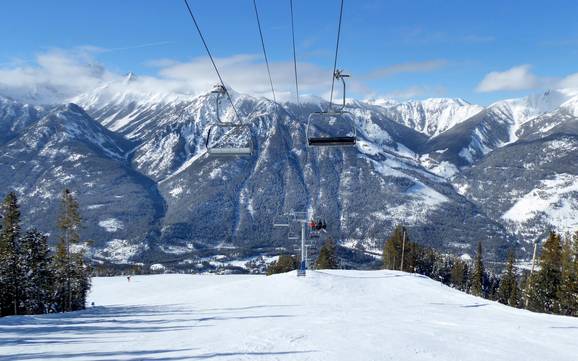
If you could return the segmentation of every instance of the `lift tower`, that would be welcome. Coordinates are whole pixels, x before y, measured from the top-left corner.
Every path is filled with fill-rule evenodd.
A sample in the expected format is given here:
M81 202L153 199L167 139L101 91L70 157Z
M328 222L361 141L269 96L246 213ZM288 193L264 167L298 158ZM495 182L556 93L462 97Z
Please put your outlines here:
M306 228L309 222L307 216L307 212L297 212L293 211L286 214L280 216L276 218L273 224L274 227L284 228L288 228L290 230L291 225L295 223L299 223L301 227L301 248L300 246L301 254L301 258L300 263L297 274L299 276L306 276L306 270L307 266L306 262L307 258L307 247L305 244L306 232ZM291 237L291 233L289 230L289 239L295 239Z

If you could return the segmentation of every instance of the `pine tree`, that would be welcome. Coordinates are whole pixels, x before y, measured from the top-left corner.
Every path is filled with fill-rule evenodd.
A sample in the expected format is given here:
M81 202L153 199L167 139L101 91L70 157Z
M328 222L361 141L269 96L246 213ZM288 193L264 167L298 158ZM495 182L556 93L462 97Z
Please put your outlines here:
M511 250L508 255L508 261L505 272L502 277L498 291L498 301L504 304L516 307L518 303L517 296L518 298L518 288L515 270L514 267L515 258L515 254L513 250Z
M65 243L61 241L57 244L51 267L51 271L53 280L53 285L51 299L51 304L50 308L51 312L63 312L67 311L68 299L68 288L67 288L69 276L68 267L68 257Z
M87 296L89 290L91 285L90 272L90 267L85 262L84 252L80 251L80 252L73 253L72 257L71 280L72 297L71 304L71 310L78 310L85 309Z
M5 197L2 206L3 215L2 230L0 234L0 263L1 303L2 307L1 312L2 315L16 315L20 313L22 300L22 290L23 272L19 262L20 252L20 235L21 231L20 220L20 212L16 194L12 192Z
M470 291L473 295L483 297L485 296L484 283L485 273L482 256L482 242L480 241L477 248L477 252L471 277L471 286Z
M23 285L23 295L24 309L27 314L39 314L48 312L48 306L51 296L52 287L50 269L50 258L48 244L48 238L36 230L29 230L22 238L20 263L25 271Z
M61 234L55 261L55 266L60 268L54 271L59 276L55 278L57 282L64 282L64 284L57 285L58 295L59 302L63 302L60 306L62 311L74 311L73 302L75 298L73 286L77 279L74 277L82 277L78 274L78 270L73 264L75 258L73 254L72 246L79 244L80 240L79 230L80 232L81 218L79 212L79 206L70 190L65 189L62 196L62 206L61 213L58 219L58 224ZM62 299L63 295L61 294L64 289L66 298Z
M267 275L270 275L280 273L284 273L289 272L298 268L299 263L296 257L288 255L281 255L278 259L270 264L267 270Z
M444 284L449 285L451 281L452 257L444 255L437 255L434 262L432 272L430 276L431 278L439 281Z
M316 269L334 269L338 268L338 265L336 253L336 246L334 241L328 238L323 245L320 250L319 255L316 261Z
M418 250L418 254L416 258L415 272L435 279L434 273L436 270L436 266L441 258L439 254L431 248L427 247Z
M6 289L7 276L5 273L4 267L6 258L6 250L3 243L2 239L3 219L3 208L0 204L0 317L4 316L4 309L6 308L5 304L8 300Z
M501 282L500 278L495 274L493 272L488 274L487 275L487 282L486 284L487 286L485 290L485 298L495 301L499 300L498 299L498 292Z
M517 281L516 281L513 288L512 287L512 292L510 297L508 303L509 306L519 308L521 300L520 295L521 297L521 291Z
M402 248L404 229L402 226L397 226L392 233L388 239L385 243L383 251L383 261L385 269L397 270L400 268Z
M467 266L466 262L462 261L462 260L458 258L453 261L451 272L451 285L456 288L460 290L466 290L467 284Z
M575 315L578 310L578 276L575 261L573 239L569 235L565 237L562 247L561 256L561 282L557 294L559 302L558 308L560 313L566 315Z
M551 232L543 247L540 259L540 270L530 277L529 302L528 308L533 311L551 313L555 313L559 311L558 292L561 282L562 252L561 238L556 232Z

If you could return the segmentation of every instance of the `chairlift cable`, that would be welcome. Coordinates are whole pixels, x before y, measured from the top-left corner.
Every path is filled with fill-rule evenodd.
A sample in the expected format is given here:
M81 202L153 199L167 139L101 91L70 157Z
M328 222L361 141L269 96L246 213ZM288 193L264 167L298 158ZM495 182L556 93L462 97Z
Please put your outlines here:
M290 6L291 22L292 42L293 54L294 72L295 84L297 103L298 107L300 104L299 90L298 79L297 66L296 53L295 40L294 19L293 4L293 0L290 0Z
M334 63L332 75L332 81L329 107L331 111L333 98L334 88L335 76L337 68L337 63L339 46L340 40L341 26L342 22L343 8L344 0L340 0L340 11L338 25L337 38L335 52Z
M257 23L261 42L263 53L265 60L270 84L274 102L276 103L276 97L272 79L270 69L270 67L267 54L262 30L258 11L256 0L253 0L254 9Z
M201 39L207 53L210 59L214 69L218 77L221 84L226 91L227 96L235 113L237 119L240 123L240 118L236 108L232 99L229 93L226 89L226 87L217 66L214 60L200 28L192 11L187 0L183 0L188 10L190 16L193 21L197 31Z

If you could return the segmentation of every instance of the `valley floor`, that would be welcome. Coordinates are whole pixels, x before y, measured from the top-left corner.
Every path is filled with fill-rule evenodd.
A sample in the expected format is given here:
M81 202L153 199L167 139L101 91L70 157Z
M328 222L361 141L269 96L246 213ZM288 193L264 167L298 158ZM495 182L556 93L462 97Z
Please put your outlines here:
M0 320L0 360L300 360L504 360L569 361L578 359L578 318L544 315L514 309L451 289L425 277L390 271L320 271L311 273L305 278L297 278L294 273L271 276L163 275L133 277L129 283L125 277L95 278L90 300L96 304L85 311L59 315L6 317Z

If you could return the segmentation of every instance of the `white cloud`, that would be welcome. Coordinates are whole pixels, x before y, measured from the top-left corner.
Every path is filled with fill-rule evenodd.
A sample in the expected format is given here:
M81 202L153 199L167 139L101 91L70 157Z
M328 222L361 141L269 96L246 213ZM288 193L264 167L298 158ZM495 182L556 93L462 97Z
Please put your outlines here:
M110 71L96 61L93 55L104 51L96 47L85 46L71 51L55 50L38 55L34 61L26 64L10 64L0 65L0 94L32 102L60 102L106 83L122 83L124 75ZM155 59L145 64L156 69L156 76L138 76L136 82L131 83L131 90L149 93L171 92L189 94L197 94L208 90L218 81L209 59L205 57L197 57L188 62L180 62L170 59ZM240 92L261 96L272 97L265 66L258 54L240 54L215 60L223 78L227 85ZM303 62L298 64L300 94L325 94L331 87L331 70L309 63ZM280 100L287 100L294 96L294 87L293 62L271 62L271 71L276 92ZM369 92L368 88L359 81L353 79L348 82L348 89L363 94Z
M538 77L531 73L531 65L526 64L513 67L503 72L497 72L497 71L488 73L478 85L476 90L480 92L509 91L534 89L541 85L541 81Z
M578 73L574 73L574 74L569 75L560 80L558 84L560 88L578 88Z
M98 63L92 60L87 53L74 51L70 52L55 50L37 56L34 64L22 64L0 68L0 93L20 99L47 102L58 101L95 87L103 82L115 79L119 76L110 72Z
M501 72L496 71L488 73L477 86L476 91L481 92L510 91L528 90L540 88L578 88L578 73L571 74L562 78L548 77L544 77L533 74L531 65L526 64L513 67L505 71Z
M105 49L93 46L84 46L71 50L54 50L38 55L34 61L0 65L0 94L29 102L55 103L64 101L106 83L113 83L117 86L124 86L124 75L107 69L95 59L95 55L116 49ZM144 63L153 69L154 75L137 75L136 81L131 82L127 90L132 92L157 93L199 94L211 88L218 80L208 57L198 57L186 62L181 62L171 59L154 59ZM271 91L265 67L260 54L240 54L214 59L226 84L238 92L271 98ZM331 86L331 69L307 62L300 62L298 66L299 88L301 95L320 95L328 99ZM277 61L270 64L273 81L278 100L294 100L294 82L293 63L289 61ZM370 74L373 79L400 73L431 71L444 66L445 60L433 60L433 61L399 64L390 67L378 69ZM353 75L347 82L348 96L368 96L373 92L364 82L368 77ZM335 98L341 97L341 86L337 83ZM161 46L165 42L142 45L140 46Z

